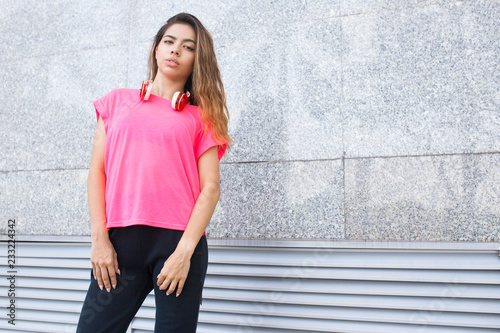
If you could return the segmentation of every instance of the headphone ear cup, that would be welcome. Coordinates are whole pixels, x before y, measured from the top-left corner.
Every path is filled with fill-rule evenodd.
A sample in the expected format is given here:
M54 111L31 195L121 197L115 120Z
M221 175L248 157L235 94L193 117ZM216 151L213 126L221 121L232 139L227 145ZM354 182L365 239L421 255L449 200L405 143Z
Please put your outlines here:
M153 82L154 81L148 80L144 81L143 81L140 93L140 97L142 100L147 101L149 98L152 90Z
M183 109L187 105L189 101L189 96L184 93L182 93L180 97L179 104L178 102L179 110L179 111Z
M172 107L173 109L178 111L182 111L189 101L189 94L182 93L180 92L176 92L173 97L172 100Z
M179 102L181 93L179 92L175 92L172 99L172 105L171 105L174 110L180 111L179 106Z

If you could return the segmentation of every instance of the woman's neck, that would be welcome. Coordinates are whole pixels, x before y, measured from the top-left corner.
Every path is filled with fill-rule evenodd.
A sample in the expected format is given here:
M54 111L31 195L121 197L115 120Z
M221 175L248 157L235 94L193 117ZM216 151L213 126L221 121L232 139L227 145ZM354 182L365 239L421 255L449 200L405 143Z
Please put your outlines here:
M174 81L158 73L153 83L152 94L161 97L165 99L171 100L176 91L184 92L185 82Z

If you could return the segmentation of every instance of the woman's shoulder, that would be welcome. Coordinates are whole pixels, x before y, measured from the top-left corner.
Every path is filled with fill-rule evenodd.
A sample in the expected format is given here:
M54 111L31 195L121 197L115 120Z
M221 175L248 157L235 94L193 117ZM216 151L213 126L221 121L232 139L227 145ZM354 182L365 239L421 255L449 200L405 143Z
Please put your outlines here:
M198 106L192 105L186 105L182 112L186 112L187 113L195 119L196 121L201 122L202 111Z
M196 124L197 131L199 131L199 133L203 133L208 130L208 132L211 132L211 127L210 123L206 120L204 122L203 117L203 109L199 108L198 106L192 105L187 105L183 111L181 112L188 112Z

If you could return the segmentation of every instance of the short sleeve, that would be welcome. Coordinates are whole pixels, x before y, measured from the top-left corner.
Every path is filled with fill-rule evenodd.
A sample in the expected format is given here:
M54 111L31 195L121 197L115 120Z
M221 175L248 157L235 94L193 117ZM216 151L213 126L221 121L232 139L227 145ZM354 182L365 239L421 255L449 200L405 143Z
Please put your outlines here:
M93 103L95 108L97 120L98 123L99 118L99 114L103 120L106 132L107 132L108 124L111 111L111 110L113 106L113 103L114 89L107 94L99 99L94 101Z
M200 156L210 148L218 145L218 159L221 160L227 148L227 142L225 142L218 144L213 137L211 129L208 124L208 131L206 135L202 125L201 124L201 128L197 136L197 141L195 147L196 160L198 160Z

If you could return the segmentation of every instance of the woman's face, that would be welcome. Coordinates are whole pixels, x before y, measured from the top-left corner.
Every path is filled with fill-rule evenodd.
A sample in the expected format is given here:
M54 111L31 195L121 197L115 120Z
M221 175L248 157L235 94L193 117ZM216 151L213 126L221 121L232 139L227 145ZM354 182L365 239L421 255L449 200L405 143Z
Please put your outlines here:
M186 80L192 72L194 63L196 45L195 44L195 30L189 25L176 23L168 28L159 44L156 48L156 59L159 72L173 80Z

